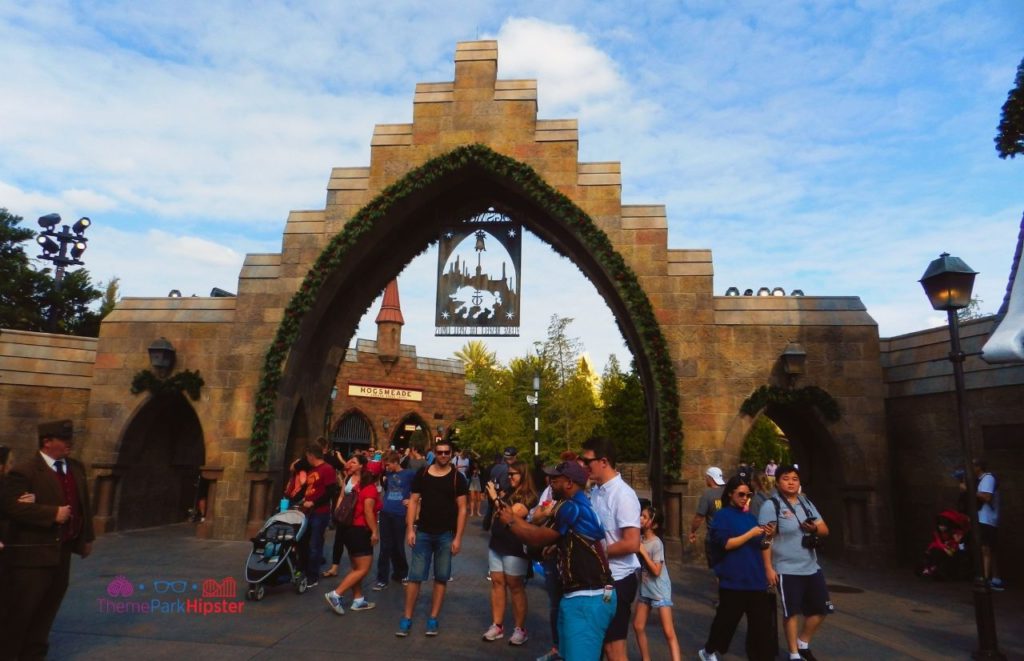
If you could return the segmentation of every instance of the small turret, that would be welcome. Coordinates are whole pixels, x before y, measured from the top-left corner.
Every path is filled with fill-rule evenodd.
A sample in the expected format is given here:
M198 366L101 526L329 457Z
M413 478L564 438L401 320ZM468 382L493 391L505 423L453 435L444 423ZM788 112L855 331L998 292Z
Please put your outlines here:
M400 306L397 279L392 279L385 289L381 308L376 320L378 326L377 337L377 344L378 358L386 367L386 372L390 372L391 368L397 363L400 357L401 331L404 321Z

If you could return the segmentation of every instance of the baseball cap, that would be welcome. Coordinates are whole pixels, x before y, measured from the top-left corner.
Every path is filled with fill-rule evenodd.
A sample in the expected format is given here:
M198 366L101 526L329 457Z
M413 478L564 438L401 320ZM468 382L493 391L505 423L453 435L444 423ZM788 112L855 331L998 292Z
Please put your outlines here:
M559 476L564 476L581 486L585 486L587 482L588 478L587 474L584 468L574 461L566 461L555 466L544 469L545 474L552 477Z
M517 448L513 447L514 446L505 447L504 454L505 457L510 457L517 456L518 452Z
M711 467L706 470L705 476L710 477L714 481L716 485L721 486L725 486L725 481L721 469L717 467Z

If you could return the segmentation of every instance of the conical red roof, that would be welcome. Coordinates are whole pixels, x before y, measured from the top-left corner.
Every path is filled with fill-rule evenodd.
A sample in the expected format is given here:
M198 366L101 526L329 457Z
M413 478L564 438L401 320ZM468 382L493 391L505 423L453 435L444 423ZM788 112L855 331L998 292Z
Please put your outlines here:
M398 290L397 279L393 279L385 288L383 299L380 311L376 319L376 323L389 322L396 323L404 325L404 319L401 311Z

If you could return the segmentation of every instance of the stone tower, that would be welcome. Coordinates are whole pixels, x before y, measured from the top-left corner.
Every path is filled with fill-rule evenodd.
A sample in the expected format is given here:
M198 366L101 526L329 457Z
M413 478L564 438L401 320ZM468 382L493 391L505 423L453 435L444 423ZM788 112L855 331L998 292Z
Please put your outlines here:
M401 327L405 324L400 305L397 279L392 279L385 288L381 308L376 320L378 326L377 337L377 346L379 359L385 366L386 372L390 372L391 369L400 358Z

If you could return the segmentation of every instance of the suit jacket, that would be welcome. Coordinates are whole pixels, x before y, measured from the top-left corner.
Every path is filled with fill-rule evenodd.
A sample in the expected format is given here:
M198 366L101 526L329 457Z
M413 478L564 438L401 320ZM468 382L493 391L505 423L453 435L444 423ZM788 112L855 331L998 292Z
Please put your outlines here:
M54 471L37 451L31 458L15 466L4 481L0 504L10 520L5 552L7 566L56 566L61 560L61 528L55 521L57 507L66 504L60 484ZM92 522L92 514L84 466L70 457L66 462L70 474L74 477L83 519L82 531L73 542L72 551L81 555L85 544L92 542L95 537ZM17 503L18 496L26 492L35 493L36 503Z

